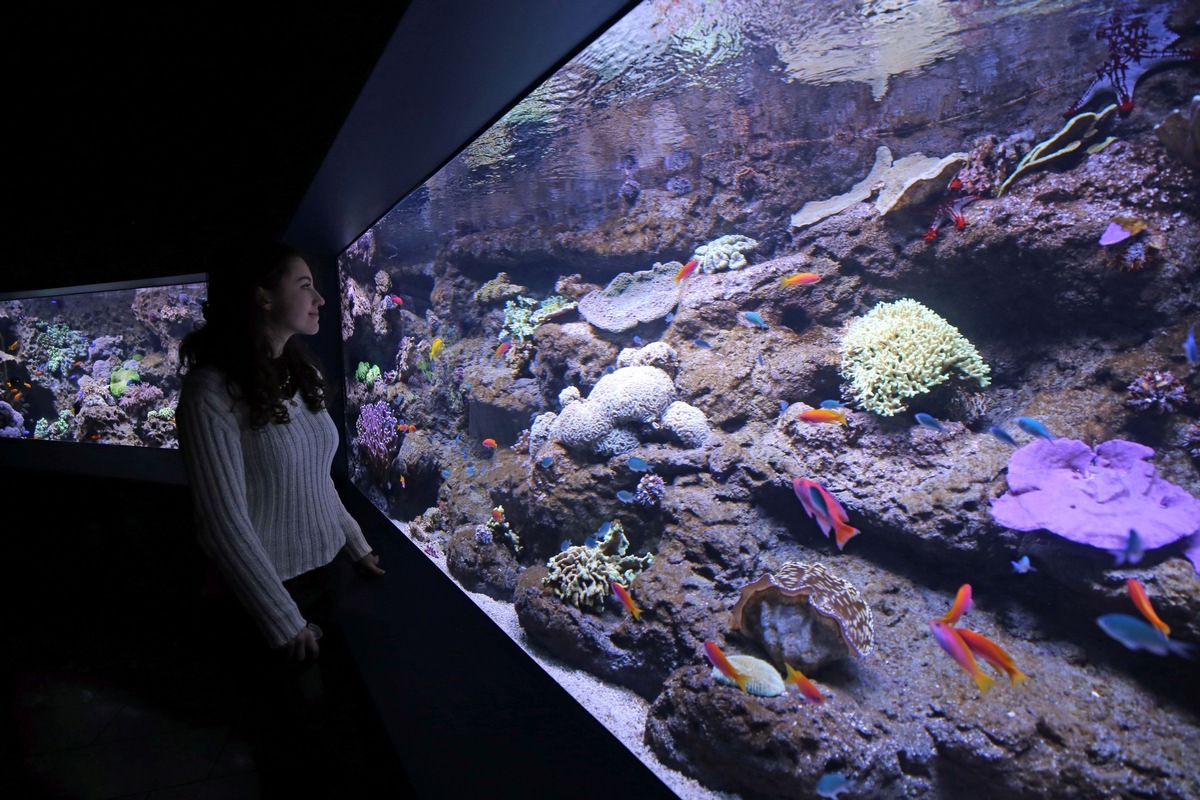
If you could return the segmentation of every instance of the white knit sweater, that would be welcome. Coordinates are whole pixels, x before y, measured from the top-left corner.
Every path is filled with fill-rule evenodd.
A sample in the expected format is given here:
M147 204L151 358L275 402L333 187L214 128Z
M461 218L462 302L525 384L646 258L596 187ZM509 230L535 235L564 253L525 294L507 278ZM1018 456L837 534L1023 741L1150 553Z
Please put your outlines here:
M342 504L329 473L338 442L338 432L327 411L311 412L298 397L288 402L289 424L271 423L257 430L250 427L248 405L231 399L222 374L212 369L196 369L186 375L176 416L179 439L195 503L200 542L273 647L283 646L307 624L281 582L331 562L344 546L355 561L371 552L360 527Z

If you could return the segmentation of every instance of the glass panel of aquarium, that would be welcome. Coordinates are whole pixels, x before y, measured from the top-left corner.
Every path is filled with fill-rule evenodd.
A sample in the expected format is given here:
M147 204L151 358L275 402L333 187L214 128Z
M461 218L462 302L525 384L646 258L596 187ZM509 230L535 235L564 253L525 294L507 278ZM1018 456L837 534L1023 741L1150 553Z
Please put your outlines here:
M4 383L0 402L0 438L120 445L147 448L178 448L173 417L179 394L178 349L181 338L203 319L200 305L206 293L205 275L180 275L144 281L73 287L0 296L0 378Z
M682 796L859 797L1200 796L1198 696L1189 664L1200 638L1200 408L1195 323L1200 320L1200 46L1195 3L654 0L633 8L364 233L339 258L351 478L358 488Z

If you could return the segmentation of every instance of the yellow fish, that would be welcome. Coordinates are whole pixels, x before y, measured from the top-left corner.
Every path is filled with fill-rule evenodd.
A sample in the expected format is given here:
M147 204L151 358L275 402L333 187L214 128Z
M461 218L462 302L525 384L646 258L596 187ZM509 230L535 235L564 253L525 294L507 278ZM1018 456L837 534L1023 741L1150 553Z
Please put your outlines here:
M436 359L444 349L445 344L442 338L438 337L433 340L430 349L430 359Z

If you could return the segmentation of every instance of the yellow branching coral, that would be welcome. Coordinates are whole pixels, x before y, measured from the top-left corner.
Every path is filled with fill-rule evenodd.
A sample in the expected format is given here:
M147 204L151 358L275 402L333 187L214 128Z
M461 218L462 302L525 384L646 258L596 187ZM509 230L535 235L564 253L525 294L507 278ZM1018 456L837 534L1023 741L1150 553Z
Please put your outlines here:
M954 371L975 380L981 388L988 386L990 369L981 359L975 347L944 319L921 303L908 298L889 303L880 303L864 316L849 322L841 340L841 373L850 383L850 392L861 408L885 416L891 416L906 409L908 400L950 379Z

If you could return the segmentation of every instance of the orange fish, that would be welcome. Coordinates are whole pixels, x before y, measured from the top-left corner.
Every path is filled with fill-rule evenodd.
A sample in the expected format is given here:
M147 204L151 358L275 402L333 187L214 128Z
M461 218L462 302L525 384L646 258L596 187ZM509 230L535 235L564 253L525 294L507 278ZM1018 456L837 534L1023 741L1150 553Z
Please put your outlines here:
M951 656L960 667L972 677L984 696L994 683L993 679L981 670L971 652L958 631L939 619L929 621L930 628L936 640L945 652Z
M1165 636L1169 635L1171 629L1158 616L1151 605L1149 598L1142 584L1133 577L1127 580L1127 586L1134 604L1152 626Z
M623 585L615 581L611 582L612 591L627 611L634 617L635 621L640 621L640 617L642 613L642 609L637 605L628 591Z
M949 611L939 619L943 622L949 625L956 625L964 614L970 611L974 605L972 595L972 588L970 584L963 584L959 589L956 595L955 601Z
M491 514L492 518L497 522L503 522L503 513L497 509L492 509Z
M781 285L785 288L798 285L802 286L814 284L820 281L820 276L815 273L799 273L783 277Z
M745 691L749 680L749 676L737 670L728 659L718 645L711 640L706 640L704 644L705 654L708 659L720 673L737 684L739 688Z
M15 340L6 348L11 352L15 352L19 345L19 341Z
M818 408L804 411L798 415L797 419L811 424L839 422L843 425L847 425L846 411L840 408L836 409Z
M406 489L406 480L405 478L402 474L399 478L399 481L402 489Z
M498 358L504 355L512 346L512 340L510 339L500 343L495 352L494 358Z
M490 450L496 450L497 444L495 440L491 438L486 438L482 440L482 445L486 448Z
M414 424L409 424L407 427L407 432L414 432L417 430L417 426Z
M401 297L393 294L389 296L390 299L396 306L403 305L403 301Z
M1015 686L1026 680L1027 676L1018 669L1010 656L993 641L982 635L970 630L958 628L955 631L975 656L982 658L998 670L1007 674L1010 678L1011 685Z
M786 676L785 680L794 684L804 699L811 704L824 704L824 698L814 684L801 673L785 662L786 672Z
M692 274L696 269L699 263L697 259L692 259L681 268L674 277L674 281L678 283Z

